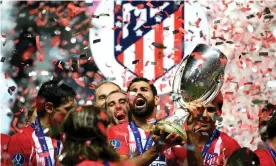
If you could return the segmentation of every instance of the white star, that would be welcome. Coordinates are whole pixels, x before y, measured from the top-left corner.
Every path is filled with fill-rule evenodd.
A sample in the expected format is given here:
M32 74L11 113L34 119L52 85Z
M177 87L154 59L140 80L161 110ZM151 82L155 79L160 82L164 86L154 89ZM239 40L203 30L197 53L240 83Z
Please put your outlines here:
M122 47L122 46L118 44L118 45L115 46L115 50L117 51L121 51Z
M142 36L143 32L144 31L141 31L140 29L136 31L136 35L138 36Z
M157 16L155 18L156 22L161 22L162 18L163 17Z
M122 25L123 24L119 21L118 20L115 24L116 27L121 27Z

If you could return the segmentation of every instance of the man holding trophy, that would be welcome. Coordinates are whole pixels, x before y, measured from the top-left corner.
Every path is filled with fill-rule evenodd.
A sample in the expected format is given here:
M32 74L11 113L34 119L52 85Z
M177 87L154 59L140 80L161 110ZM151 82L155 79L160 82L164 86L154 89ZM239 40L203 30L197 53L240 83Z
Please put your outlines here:
M191 146L188 146L189 142L189 138L185 148L180 146L175 146L167 150L166 157L169 158L175 159L176 163L183 163L187 157L188 165L195 165L193 160L189 156L189 152L195 155L197 160L203 159L203 165L222 165L226 158L231 155L231 153L240 147L236 140L227 135L227 134L216 129L216 119L220 117L223 100L220 90L222 86L222 80L227 60L226 56L216 49L200 43L194 50L191 55L187 56L182 62L175 76L173 88L173 92L181 96L176 99L176 103L181 109L176 110L174 115L164 120L173 123L175 123L181 126L186 126L186 133L193 132L195 141L191 144L196 147L195 150L191 150ZM201 152L201 157L199 157L196 148L199 148ZM186 115L189 112L188 121ZM199 54L201 58L197 58Z
M185 165L223 165L223 161L235 150L240 147L238 143L226 134L216 129L215 124L216 121L214 117L219 115L217 110L221 110L222 104L222 98L219 94L222 84L222 78L226 64L227 58L218 50L203 44L198 44L190 55L185 57L175 75L173 87L173 91L176 96L175 103L178 108L173 115L163 120L156 122L155 118L156 114L156 108L159 103L159 98L155 87L146 79L142 78L134 79L128 87L128 91L135 94L129 96L130 113L132 114L130 122L111 127L108 132L108 137L110 142L121 156L121 158L137 165L182 165L186 163Z

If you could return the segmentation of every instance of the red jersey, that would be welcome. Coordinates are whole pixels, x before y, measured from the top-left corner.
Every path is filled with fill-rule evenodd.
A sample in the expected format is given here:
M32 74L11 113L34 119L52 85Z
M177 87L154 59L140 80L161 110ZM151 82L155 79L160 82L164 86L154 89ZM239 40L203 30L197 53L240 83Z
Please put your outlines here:
M237 141L232 138L225 133L221 131L219 137L215 138L213 142L211 144L204 159L204 166L212 166L217 165L215 166L223 165L224 160L232 154L232 152L239 148L240 148L240 146L237 142ZM166 158L177 158L177 159L179 163L183 163L187 155L187 149L176 146L178 147L174 147L170 148L165 152ZM201 151L205 147L199 147Z
M117 153L121 155L125 155L131 158L135 157L139 155L137 151L137 149L134 135L132 131L128 122L126 122L121 124L113 126L108 129L107 135L111 145L112 145L117 152ZM145 147L146 142L150 132L146 132L142 129L138 127L138 130L141 136L141 138L142 146ZM166 165L164 156L160 156L156 158L157 159L150 164L152 165Z
M97 161L95 161L85 160L75 166L105 166L103 162ZM115 163L109 162L109 166L134 166L133 164L126 162L121 162Z
M34 130L30 127L25 127L23 128L22 129L23 133L17 133L12 136L11 137L8 144L7 151L10 156L7 163L12 163L26 166L29 165L38 166L42 166L46 165L45 159L45 155L50 155L51 160L53 165L55 164L55 148L57 148L57 140L49 137L45 136L45 140L49 151L49 154L47 154L43 153L41 146ZM62 145L61 143L58 156L61 153Z
M260 162L260 166L276 166L275 162L272 156L269 151L270 150L264 149L258 149L254 151L255 153L259 158Z

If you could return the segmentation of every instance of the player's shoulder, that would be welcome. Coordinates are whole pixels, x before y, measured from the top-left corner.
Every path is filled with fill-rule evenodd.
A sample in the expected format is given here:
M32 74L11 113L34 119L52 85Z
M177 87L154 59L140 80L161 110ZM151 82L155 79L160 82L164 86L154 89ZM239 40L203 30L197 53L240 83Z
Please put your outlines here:
M264 149L257 149L253 152L259 156L269 156L270 154L270 152L266 149L262 148Z
M260 165L263 166L269 166L267 165L272 166L274 165L275 166L274 160L269 151L270 150L264 149L258 149L253 152L258 156L258 157L260 160Z
M228 134L224 132L220 132L220 136L223 142L227 143L227 145L228 143L230 147L232 145L235 144L239 145L237 141L232 137L228 135Z
M34 131L31 127L24 127L20 129L22 132L20 132L13 134L10 138L9 142L24 142L29 139Z

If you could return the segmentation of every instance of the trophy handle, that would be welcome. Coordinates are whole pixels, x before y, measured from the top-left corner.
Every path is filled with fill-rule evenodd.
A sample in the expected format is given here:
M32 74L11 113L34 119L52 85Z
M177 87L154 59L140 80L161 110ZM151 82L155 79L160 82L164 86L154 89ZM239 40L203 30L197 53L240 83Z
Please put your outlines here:
M176 103L178 104L183 108L185 108L185 104L183 103L185 103L181 96L181 92L179 92L180 87L181 83L181 79L180 75L185 68L183 67L186 65L188 58L191 55L187 55L182 61L175 74L175 78L173 82L173 93L177 95L177 100L176 98L175 105Z

